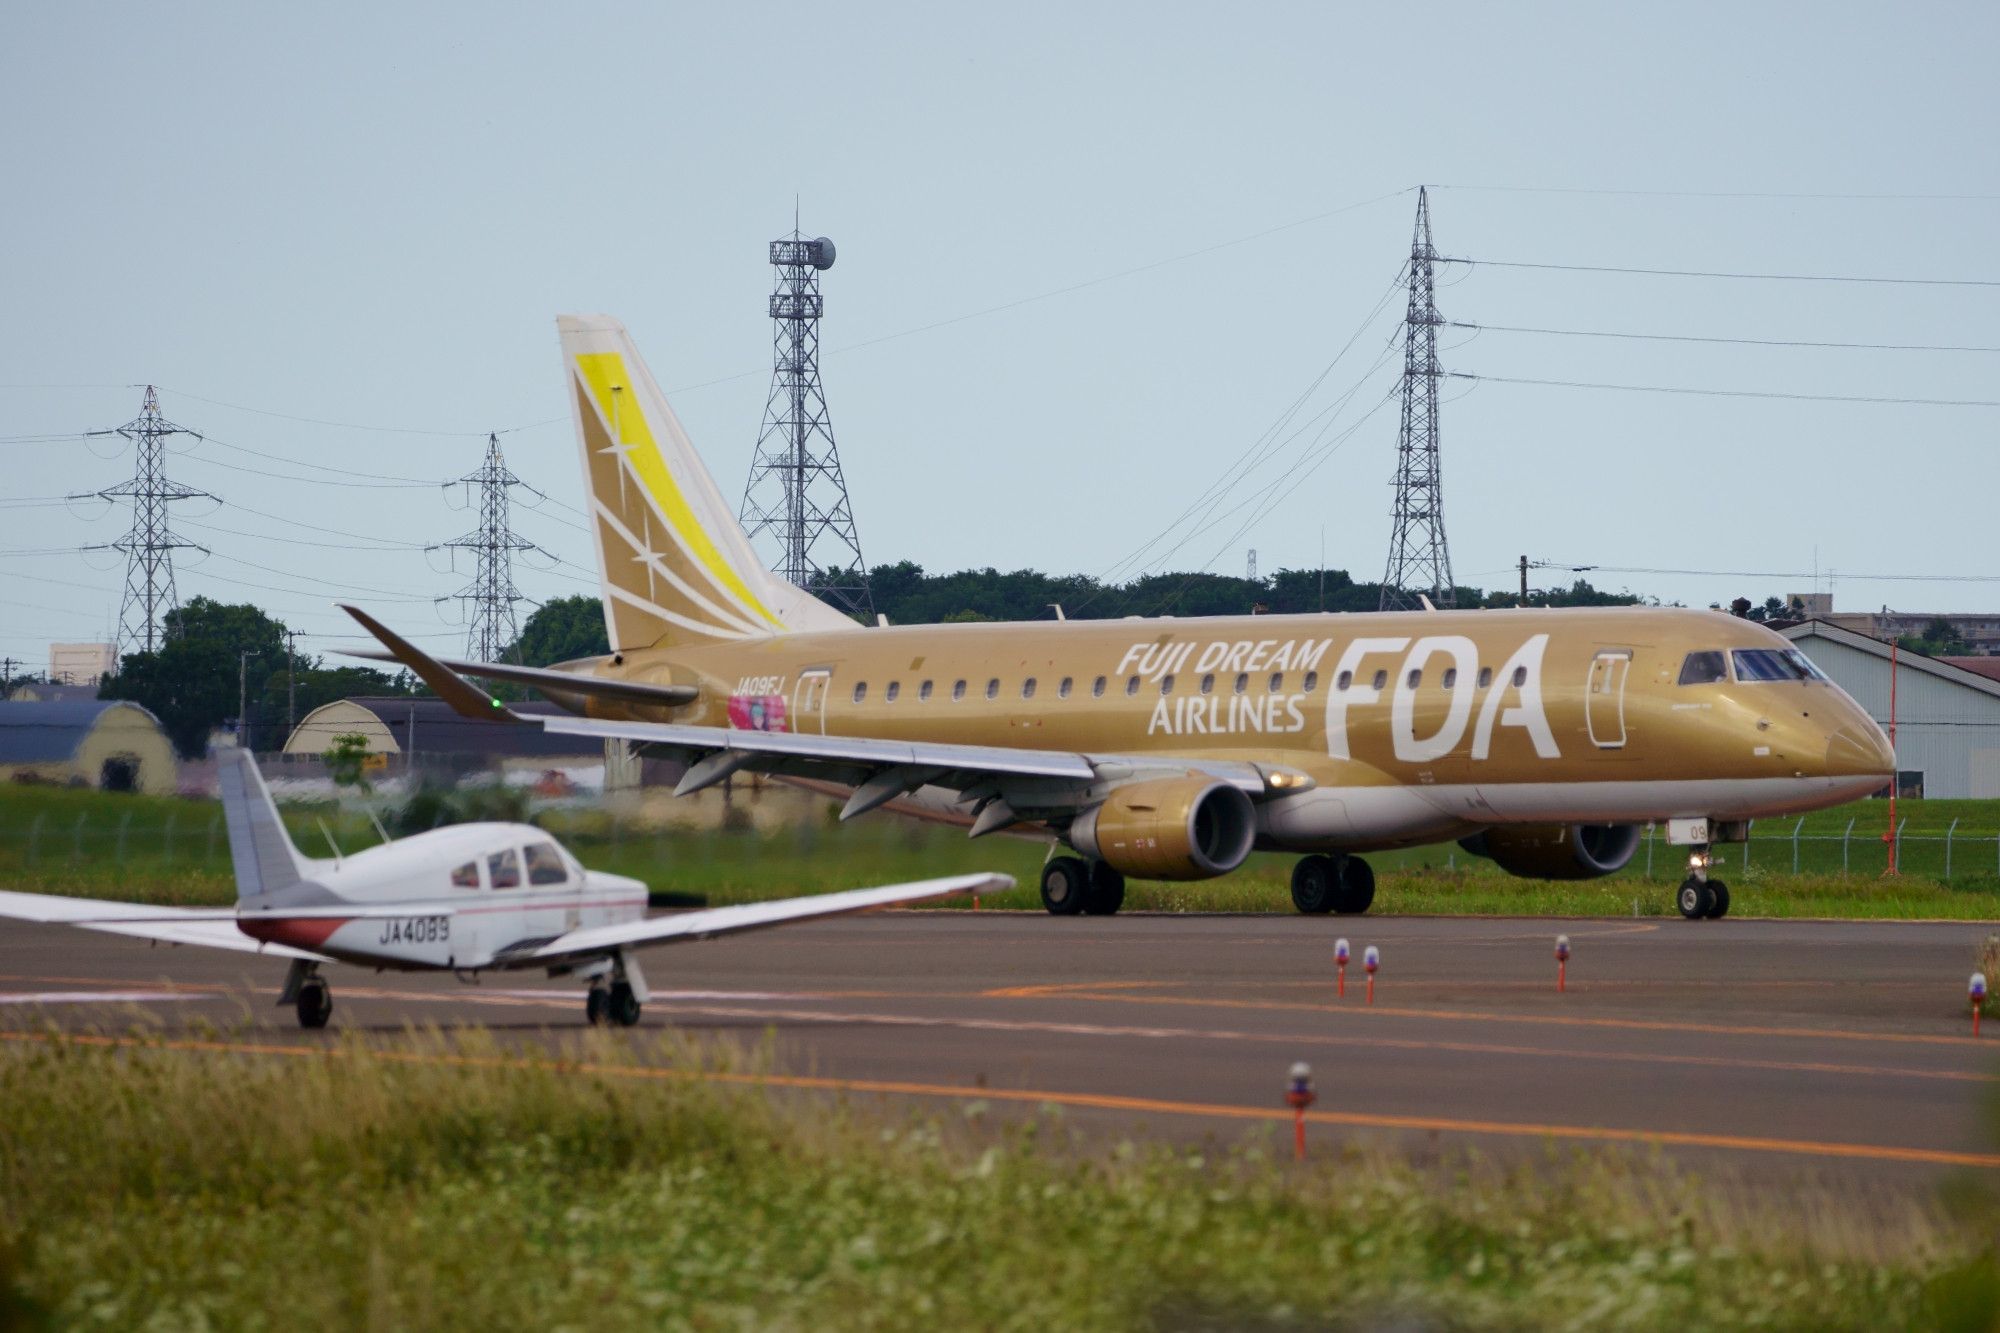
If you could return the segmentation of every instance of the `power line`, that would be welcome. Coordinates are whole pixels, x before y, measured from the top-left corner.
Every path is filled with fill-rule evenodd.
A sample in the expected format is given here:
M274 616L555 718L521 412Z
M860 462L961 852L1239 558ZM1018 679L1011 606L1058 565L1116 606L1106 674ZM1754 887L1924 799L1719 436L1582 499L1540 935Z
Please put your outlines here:
M1882 343L1661 334L1625 331L1563 329L1457 321L1447 321L1447 327L1471 330L1554 336L1647 341L1821 349L1918 351L1927 352L2000 353L2000 346Z
M1542 186L1492 184L1443 184L1431 188L1473 192L1674 198L1911 202L2000 202L2000 194L1799 192L1757 191L1716 191Z
M1790 392L1570 381L1487 375L1464 372L1446 372L1452 378L1482 382L1543 387L1557 387L1679 395L1863 404L1993 408L2000 407L2000 400L1946 399L1798 393Z
M1497 260L1465 257L1451 258L1440 256L1437 262L1456 263L1476 266L1536 270L1740 280L1988 288L2000 287L2000 280L1896 277L1889 276L1745 272L1695 270Z
M1956 574L1858 573L1822 569L1815 572L1755 570L1731 570L1648 567L1628 567L1539 560L1529 562L1531 568L1562 570L1578 573L1596 571L1608 573L1667 576L1758 578L1804 580L1963 583L2000 583L2000 575Z

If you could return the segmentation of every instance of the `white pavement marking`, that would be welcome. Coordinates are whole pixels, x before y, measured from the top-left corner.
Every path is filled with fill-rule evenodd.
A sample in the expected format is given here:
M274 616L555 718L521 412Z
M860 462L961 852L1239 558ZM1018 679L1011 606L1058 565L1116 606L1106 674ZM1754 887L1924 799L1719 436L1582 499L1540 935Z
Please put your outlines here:
M220 998L216 995L165 991L51 991L47 992L0 992L0 1004L39 1005L74 1003L150 1003L168 1001L188 1001Z

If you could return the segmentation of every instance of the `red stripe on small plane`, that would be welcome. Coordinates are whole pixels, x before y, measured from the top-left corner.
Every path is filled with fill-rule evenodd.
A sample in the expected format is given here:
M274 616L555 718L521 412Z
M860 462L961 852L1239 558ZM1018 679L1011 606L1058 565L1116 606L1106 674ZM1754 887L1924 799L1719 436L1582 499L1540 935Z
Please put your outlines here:
M274 918L259 917L252 919L239 918L238 925L244 933L264 943L275 943L308 950L319 950L331 935L355 918Z

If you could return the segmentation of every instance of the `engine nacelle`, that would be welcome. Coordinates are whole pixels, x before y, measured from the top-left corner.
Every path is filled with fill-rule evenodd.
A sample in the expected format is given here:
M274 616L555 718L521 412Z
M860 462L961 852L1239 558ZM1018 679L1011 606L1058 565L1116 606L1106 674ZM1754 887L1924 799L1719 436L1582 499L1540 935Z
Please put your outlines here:
M1192 776L1143 781L1116 788L1102 803L1079 816L1068 829L1068 840L1080 853L1103 861L1124 874L1142 878L1189 880L1222 875L1239 867L1251 851L1255 835L1255 817L1249 797L1236 787L1211 778Z
M1515 876L1549 880L1574 880L1598 878L1616 872L1628 863L1640 845L1641 827L1633 824L1580 824L1574 825L1498 826L1461 840L1458 845L1471 854L1489 858Z

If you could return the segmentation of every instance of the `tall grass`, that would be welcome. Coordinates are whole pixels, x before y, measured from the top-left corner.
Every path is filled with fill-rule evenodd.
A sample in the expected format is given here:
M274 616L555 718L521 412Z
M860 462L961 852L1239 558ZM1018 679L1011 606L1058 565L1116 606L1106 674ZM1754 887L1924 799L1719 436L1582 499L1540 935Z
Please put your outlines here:
M386 1043L351 1037L305 1056L105 1047L59 1036L0 1044L0 1310L39 1310L57 1327L1015 1328L1105 1329L1417 1320L1441 1327L1908 1327L1981 1310L1983 1268L1934 1206L1883 1187L1800 1185L1775 1194L1729 1179L1694 1180L1643 1154L1555 1151L1509 1162L1427 1153L1415 1158L1320 1137L1318 1160L1301 1168L1257 1138L1233 1147L1139 1148L1101 1130L1072 1135L1055 1114L997 1124L975 1103L940 1120L714 1085L695 1078L705 1054L674 1040L591 1036L558 1061L516 1059L482 1034Z

